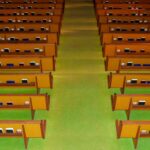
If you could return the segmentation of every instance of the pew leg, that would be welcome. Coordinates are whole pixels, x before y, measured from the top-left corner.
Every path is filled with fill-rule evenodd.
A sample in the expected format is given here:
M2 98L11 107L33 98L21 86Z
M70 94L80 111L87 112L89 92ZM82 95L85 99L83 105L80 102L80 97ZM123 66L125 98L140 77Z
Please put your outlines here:
M135 148L136 150L138 143L138 138L133 138L134 149Z
M127 119L129 120L130 118L130 116L132 108L132 97L129 104L128 110L126 110Z
M28 143L29 139L26 135L25 128L23 124L22 128L23 132L23 136L25 149L29 148L28 147Z
M121 94L124 94L125 92L125 88L120 88Z
M115 109L115 103L113 97L113 95L111 95L111 102L113 112Z
M43 120L41 124L42 137L44 139L45 139L45 135L46 125L46 120Z
M131 119L130 118L130 116L131 110L126 110L127 120Z
M134 148L136 149L138 145L138 141L140 140L138 140L140 136L140 125L137 130L136 137L134 138L133 139Z
M40 94L40 88L37 88L37 94Z
M116 73L119 74L120 72L120 70L117 70Z
M31 112L32 120L34 120L35 112L36 111L32 109Z
M28 147L28 143L29 139L28 138L24 138L24 141L25 149L29 148Z
M116 126L117 136L118 140L120 138L122 126L119 125L119 121L117 119L116 122Z

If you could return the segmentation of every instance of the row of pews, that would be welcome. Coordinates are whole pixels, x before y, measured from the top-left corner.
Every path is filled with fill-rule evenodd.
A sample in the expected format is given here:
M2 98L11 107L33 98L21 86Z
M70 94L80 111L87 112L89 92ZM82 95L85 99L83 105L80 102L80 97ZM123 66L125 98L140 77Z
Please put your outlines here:
M55 65L57 54L57 50L59 43L59 39L61 31L61 24L64 12L65 0L0 0L0 88L3 89L17 89L24 88L28 89L32 88L36 89L36 94L11 94L11 92L7 94L0 94L0 110L30 110L31 112L32 120L0 120L0 137L5 138L23 138L24 140L25 149L27 149L28 145L29 138L45 138L46 128L46 120L34 120L35 110L49 110L50 101L50 97L47 93L43 94L40 93L40 89L53 89L53 79L52 72L55 71Z
M112 111L121 110L125 111L127 116L127 120L116 120L116 130L118 138L133 138L134 147L137 148L138 144L139 138L150 138L150 121L146 121L142 120L140 121L130 120L130 115L132 110L139 110L143 111L146 110L150 110L150 94L138 94L138 91L134 94L125 94L125 89L146 89L146 88L150 89L150 27L149 29L150 21L150 1L146 0L95 0L94 4L99 32L101 44L102 46L103 56L105 59L105 70L111 72L108 76L108 87L113 89L119 88L122 94L115 94L111 96L112 106Z

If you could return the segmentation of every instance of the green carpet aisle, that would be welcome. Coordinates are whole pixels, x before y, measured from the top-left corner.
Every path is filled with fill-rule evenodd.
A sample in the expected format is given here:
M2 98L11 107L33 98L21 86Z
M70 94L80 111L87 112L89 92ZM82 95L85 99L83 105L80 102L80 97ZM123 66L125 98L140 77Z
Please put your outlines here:
M99 37L97 33L96 21L95 17L92 3L90 1L86 3L75 0L71 2L66 2L66 7L63 24L61 39L58 56L57 63L56 71L54 75L54 87L51 106L52 106L50 115L47 141L47 145L53 150L121 150L127 150L131 149L132 145L131 140L128 146L125 141L122 147L123 142L119 142L116 138L114 115L111 110L111 106L109 92L107 89L107 77L104 71L104 65L102 57L101 50L99 44ZM47 149L45 145L45 150Z
M129 150L134 149L133 144L131 139L124 139L118 140L116 137L115 123L115 119L126 119L125 112L112 112L111 107L110 94L114 92L113 90L110 92L107 87L107 74L104 70L104 63L99 43L99 37L97 32L96 21L92 2L90 0L85 2L82 0L66 0L66 6L63 23L62 32L59 49L57 63L56 71L54 74L54 89L52 95L51 110L49 119L48 124L49 124L48 131L45 148L44 150L50 149L55 150ZM144 143L140 142L139 150L143 150L143 144L148 144L149 141L144 139ZM140 117L138 114L136 118Z
M133 144L131 139L122 139L118 140L116 137L115 123L115 119L126 119L125 112L112 112L111 107L110 94L118 91L109 91L107 85L107 74L104 70L104 63L99 42L99 37L97 29L95 16L92 1L74 0L66 0L66 6L63 23L59 49L55 73L53 73L54 79L54 87L52 91L50 91L51 97L51 104L49 112L43 111L37 111L35 115L35 120L47 119L46 140L38 139L30 139L28 150L133 150ZM0 141L0 150L24 150L23 139L2 139ZM31 119L30 111L1 111L1 119ZM146 146L150 147L149 139L144 139L144 142L140 139L138 150L147 150ZM147 114L145 118L149 119L149 112L138 112L138 114L133 114L135 118L143 119L142 114ZM34 93L35 91L31 90L25 91L23 88L22 93ZM1 90L1 93L9 93L8 90ZM13 90L12 93L21 93L17 90ZM49 90L42 90L41 93L49 92Z

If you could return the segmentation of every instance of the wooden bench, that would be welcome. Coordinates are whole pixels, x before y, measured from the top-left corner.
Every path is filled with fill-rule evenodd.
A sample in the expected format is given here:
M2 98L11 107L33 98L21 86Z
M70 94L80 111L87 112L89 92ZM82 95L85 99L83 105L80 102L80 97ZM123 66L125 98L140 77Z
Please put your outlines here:
M126 73L118 74L114 73L110 73L110 75L108 77L108 87L111 88L120 88L122 95L125 91L125 88L150 88L150 75L149 73L145 74L139 73L134 73L130 74Z
M56 4L56 3L65 3L65 0L29 0L29 2L31 2L31 3L55 3ZM20 2L20 0L15 0L16 2ZM14 1L14 0L13 0Z
M49 110L50 100L50 96L46 94L0 94L0 110L30 110L31 112L32 119L34 119L35 111L38 110Z
M60 24L61 27L61 16L57 16L59 15L55 16L37 16L39 17L35 16L0 16L0 24L7 23L12 23L10 24L17 23L25 23L23 24L28 23L33 23L31 24L38 23L44 24L47 23L56 23Z
M18 43L16 44L21 43L42 43L57 44L59 43L58 34L56 33L30 33L31 32L26 33L22 33L18 32L20 33L9 33L3 34L5 33L0 33L0 43Z
M96 3L96 5L95 9L106 9L107 10L120 9L118 10L123 9L129 9L133 10L136 9L134 10L141 9L150 9L150 6L146 4L119 4L121 3L111 4L112 3L106 4Z
M17 4L12 4L8 5L7 3L7 6L14 5L15 6L19 4L19 6L22 6L26 8L29 7L27 8L31 8L31 7L36 9L41 8L47 8L48 7L50 9L60 9L64 10L64 3L26 3L28 4L22 3L24 4L19 3Z
M129 121L116 120L116 125L117 137L120 138L132 138L133 140L134 148L136 149L138 145L139 138L149 138L150 136L149 129L150 131L150 121L131 121L127 120Z
M0 120L0 132L1 130L0 138L23 138L24 140L25 149L27 149L29 140L29 138L43 138L43 139L45 138L46 126L46 120L35 120L37 121L33 120Z
M31 4L26 4L22 3L21 5L21 3L15 4L8 4L4 3L6 4L1 4L0 7L0 9L28 9L26 10L31 9L62 9L63 11L63 4L59 3L53 4L47 4L43 3L45 4L39 3L41 4L34 3L36 4L29 3Z
M15 71L20 72L47 72L54 71L55 69L55 62L54 57L35 57L26 56L22 57L0 57L0 72L3 73L3 72L12 73Z
M102 44L109 44L116 43L114 44L125 43L149 43L150 41L150 34L146 33L102 33L102 35L101 40Z
M121 23L125 24L123 23L128 24L126 23L133 24L137 23L141 24L139 23L145 24L149 24L150 22L150 17L142 16L100 16L97 18L98 26L100 22L101 23L108 23L123 24Z
M0 8L0 16L53 16L58 15L62 16L63 13L61 12L63 12L62 9L27 9L29 10L23 9L3 9L1 10Z
M122 10L124 9L117 11L119 10L111 10L97 9L96 12L97 15L100 16L150 16L150 11L148 10L130 10L126 9L128 10Z
M120 110L124 110L126 113L128 121L130 119L130 115L132 110L150 110L150 94L142 94L144 95L138 94L115 94L111 96L112 105L112 109L113 111Z
M136 33L134 32L149 33L150 31L150 24L111 24L113 23L109 24L105 23L106 24L99 24L99 34L105 32L121 32L125 33L127 32L131 32Z
M15 89L20 88L36 88L38 94L40 90L40 88L52 88L53 86L53 79L51 73L15 73L17 74L13 73L9 74L11 73L6 74L8 73L2 73L4 74L0 74L0 88L17 88Z
M127 44L108 44L104 45L103 50L103 56L106 57L111 57L109 56L114 57L112 56L117 57L149 57L150 55L150 44L146 43L148 44L138 43L134 44L128 43L129 44L125 43Z
M32 44L28 43L24 43L22 44L18 43L16 44L14 43L10 44L6 43L4 44L0 44L0 57L8 57L6 58L13 57L19 57L17 56L21 57L22 55L22 57L26 56L35 57L43 57L41 56L50 57L56 57L57 55L57 48L56 44L44 44L44 45L41 43L36 43Z
M20 0L22 1L18 0L1 0L1 3L8 3L9 5L9 3L13 4L18 3L28 3L26 4L35 3L40 3L38 4L43 3L48 3L52 4L63 3L64 5L65 1L66 0Z
M126 4L142 4L140 3L145 4L149 4L150 2L146 0L94 0L95 3L102 3L106 4L109 3L113 4L117 3Z
M52 24L46 23L47 24L35 23L36 24L28 23L18 23L10 24L12 23L8 23L4 24L0 24L0 32L6 33L11 32L33 32L31 33L38 32L47 32L45 33L53 32L58 33L59 36L60 34L60 25L55 23L50 23Z
M150 56L146 58L136 57L132 58L134 57L107 57L105 64L106 70L107 71L117 71L115 72L120 73L120 71L150 71Z

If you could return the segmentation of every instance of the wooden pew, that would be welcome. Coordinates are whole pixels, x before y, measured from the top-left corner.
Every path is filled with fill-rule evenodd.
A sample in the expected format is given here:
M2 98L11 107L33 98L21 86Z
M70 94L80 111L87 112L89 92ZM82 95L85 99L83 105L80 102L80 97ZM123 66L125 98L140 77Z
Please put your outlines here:
M63 12L62 14L62 9L27 9L29 10L23 9L9 9L5 10L7 9L3 9L1 10L0 8L0 16L54 16L58 15L62 16Z
M109 56L114 57L112 56L117 57L115 56L120 57L149 57L150 55L150 44L146 43L147 44L143 43L137 43L133 44L129 43L130 44L125 43L127 44L108 44L104 45L103 50L103 56L106 57L111 57Z
M124 110L126 113L128 121L130 119L130 115L132 110L150 110L150 94L142 94L144 95L138 94L115 94L111 96L112 105L112 109L113 111L120 110Z
M106 44L117 43L115 44L124 43L149 43L150 41L150 34L146 33L102 33L101 42L102 44Z
M139 138L149 138L150 136L149 129L150 131L150 121L139 121L133 120L135 121L131 121L127 120L129 121L116 120L116 125L117 137L120 138L132 138L133 140L134 148L136 149L138 145Z
M99 34L105 32L125 32L123 33L127 32L131 32L135 33L136 32L149 33L150 31L150 24L110 24L104 23L106 24L99 24Z
M29 140L29 138L43 138L43 139L45 138L46 126L46 120L35 120L37 121L33 120L0 120L0 127L1 131L0 138L23 138L24 140L25 149L27 149Z
M36 109L37 110L49 110L50 100L50 96L46 94L18 94L20 95L16 94L0 94L0 110L30 110L31 112L32 119L34 119Z
M106 71L117 71L115 72L120 73L120 71L150 71L150 55L148 58L136 57L132 58L134 57L107 57L105 64Z
M118 10L120 11L116 10L111 10L97 9L96 12L97 15L100 16L150 16L150 11L146 10L127 10L129 9L125 10Z
M114 73L110 73L110 75L108 77L108 87L111 88L120 88L122 95L125 91L125 88L150 88L150 75L149 73L145 74L139 73L134 73L130 74L126 73L118 74Z
M30 0L31 3L65 3L65 0ZM16 0L14 1L18 1L20 0Z
M21 43L13 44L15 43L10 44L6 43L4 44L0 44L0 57L8 57L6 58L13 57L19 57L17 56L21 57L22 55L22 57L26 56L35 57L43 57L41 56L50 57L56 57L57 55L57 48L56 44L44 44L44 45L41 43L36 43L32 44L28 43L19 44Z
M13 4L18 3L28 3L26 4L35 3L39 3L37 4L46 3L55 4L60 3L64 4L65 2L65 0L20 0L22 1L18 0L1 0L1 3L8 3L9 5L9 3Z
M51 9L51 8L54 9L60 9L64 10L64 3L32 3L28 4L30 3L26 4L20 4L19 2L19 5L24 6L25 8L30 7L37 9L40 8L47 8L47 7ZM12 4L14 5L18 5L18 4Z
M0 88L36 88L38 94L40 90L40 88L52 88L53 86L53 79L51 73L21 73L23 74L19 73L14 74L16 73L9 74L11 73L6 74L5 73L1 74L0 75Z
M3 72L12 73L15 71L20 72L47 72L54 71L55 69L55 62L54 57L35 57L26 56L22 57L0 57L0 72L3 73Z
M96 3L96 8L94 9L104 9L108 10L111 9L109 10L116 9L120 9L118 10L123 9L129 9L133 10L136 9L134 10L139 9L150 9L150 6L146 4L123 4L119 3L111 4L112 3L106 4Z
M56 33L30 33L31 32L26 33L22 33L18 32L20 33L0 33L0 43L42 43L57 44L59 43L58 34Z
M139 4L143 3L144 4L149 4L150 2L146 0L94 0L95 3L102 3L106 4L109 3L113 4L117 3L126 4Z
M38 32L44 32L48 33L49 32L53 32L58 33L59 36L60 34L60 25L55 23L50 23L52 24L46 23L47 24L35 23L36 24L28 23L16 23L12 24L10 23L6 23L4 24L0 24L0 32L6 33L11 32L33 32L31 33Z
M41 4L43 3L39 4L35 3L37 4L27 4L21 3L23 4L17 3L19 4L2 4L0 5L0 9L28 9L26 10L31 9L62 9L63 11L63 5L61 3L51 4Z
M10 24L15 23L25 23L23 24L28 23L34 23L32 24L37 23L43 23L41 24L45 23L43 24L48 23L56 23L60 24L61 27L61 16L37 16L39 17L35 16L0 16L0 24L5 23L12 23Z
M101 23L112 23L119 24L123 23L127 24L127 23L131 24L134 23L132 24L136 23L149 24L150 22L150 17L142 16L100 16L97 18L98 26L100 22Z
M4 3L0 5L0 10L7 9L19 9L23 10L24 9L28 10L37 9L47 9L55 11L55 9L57 10L55 14L57 14L57 11L61 11L62 15L64 12L64 3L26 3L28 4L24 3Z

